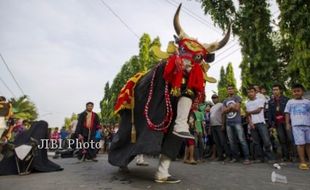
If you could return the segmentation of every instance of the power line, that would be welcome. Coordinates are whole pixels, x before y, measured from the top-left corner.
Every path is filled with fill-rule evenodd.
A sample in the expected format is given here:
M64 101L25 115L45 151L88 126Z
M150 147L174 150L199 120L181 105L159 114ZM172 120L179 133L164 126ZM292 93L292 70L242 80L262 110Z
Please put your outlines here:
M131 27L127 24L126 23L111 7L105 2L102 0L99 1L105 6L105 7L109 9L112 14L117 18L118 18L118 19L132 34L138 39L139 39L139 35L138 37L137 32L136 34L132 28L131 30Z
M15 97L16 97L14 93L13 92L5 82L0 76L0 80L11 94Z
M185 15L186 14L188 15L197 21L207 26L209 26L207 27L218 33L222 33L219 30L215 29L215 27L209 22L198 15L189 9L185 7L184 8ZM165 0L166 2L175 7L178 7L177 3L178 5L178 3L174 1L174 3L170 2L169 0Z
M211 27L211 29L217 32L217 33L221 33L221 31L214 26L213 23L207 20L194 12L184 6L184 9L201 20L207 24L207 25ZM171 0L172 1L177 4L179 3L174 0ZM170 0L168 0L166 0L168 1Z
M2 60L10 74L13 79L21 92L22 92L23 96L25 94L23 90L17 81L14 75L9 67L6 62L1 53L0 52L0 56Z
M210 64L210 66L212 66L218 63L226 58L231 55L240 50L240 48L238 48L236 49L230 53L216 61ZM239 41L236 41L230 45L226 50L226 51L224 51L218 54L217 56L221 55L227 52L227 49L228 50L232 48L239 43L237 42ZM281 11L278 10L274 12L273 12L271 16L271 18L273 14L274 15L279 12ZM272 18L269 19L272 20Z
M212 66L219 62L223 60L229 56L240 50L240 48L239 48L235 50L223 57L215 62L214 62L211 64L209 65Z
M223 54L227 52L227 50L231 49L233 47L238 44L238 41L234 41L236 40L234 39L230 41L230 45L231 46L226 46L228 47L224 46L225 50L226 51L223 51L215 55L218 57ZM229 44L229 41L228 44L227 45Z

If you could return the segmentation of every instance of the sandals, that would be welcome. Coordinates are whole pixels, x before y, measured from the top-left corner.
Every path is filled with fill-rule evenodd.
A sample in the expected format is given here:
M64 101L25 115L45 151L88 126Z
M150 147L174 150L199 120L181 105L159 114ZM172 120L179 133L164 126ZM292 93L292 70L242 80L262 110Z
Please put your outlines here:
M309 170L309 166L305 163L300 163L299 165L299 169L302 170Z
M182 161L186 164L197 165L197 161L193 160L192 161L188 160L187 160Z
M197 161L193 160L189 162L191 163L189 164L193 165L197 165Z

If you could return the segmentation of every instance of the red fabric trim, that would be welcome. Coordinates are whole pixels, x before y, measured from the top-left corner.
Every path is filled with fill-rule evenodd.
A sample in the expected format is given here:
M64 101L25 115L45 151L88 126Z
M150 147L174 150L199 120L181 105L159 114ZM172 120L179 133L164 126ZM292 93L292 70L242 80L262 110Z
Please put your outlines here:
M135 83L132 81L128 81L126 84L121 90L118 96L118 98L114 108L115 111L120 109L122 105L126 104L127 105L131 105L132 101L133 87L134 89Z
M173 88L177 88L177 89L181 88L182 82L182 81L184 74L182 68L182 57L175 55L173 55L168 59L167 64L164 71L163 77L172 87ZM195 63L192 60L192 68L189 74L187 85L187 88L193 90L197 92L203 92L204 90L204 78L203 71L199 64Z
M202 93L204 90L204 77L202 69L199 64L194 64L189 74L189 76L187 86L188 89L195 90L197 92Z
M173 88L180 88L182 83L183 73L182 66L182 62L181 58L175 55L173 55L168 59L167 64L165 68L163 76L164 80L171 84Z

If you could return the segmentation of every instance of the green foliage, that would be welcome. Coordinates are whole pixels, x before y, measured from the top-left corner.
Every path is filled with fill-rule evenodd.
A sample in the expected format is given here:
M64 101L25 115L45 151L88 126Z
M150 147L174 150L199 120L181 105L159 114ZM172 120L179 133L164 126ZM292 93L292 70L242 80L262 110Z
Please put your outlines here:
M278 69L279 65L278 60L278 55L271 38L270 13L267 2L263 0L259 1L255 0L239 1L239 4L234 4L232 0L227 0L223 1L217 0L202 0L202 6L206 13L210 13L213 20L216 23L224 30L230 19L234 21L233 33L238 36L241 47L242 59L240 66L241 69L242 89L243 94L245 94L245 89L251 84L255 84L262 85L262 83L269 89L275 81L281 79L282 73L280 73ZM234 7L238 5L240 7Z
M282 84L285 89L287 89L289 76L290 75L287 71L287 61L289 57L293 52L288 48L288 44L286 40L282 37L280 31L276 31L271 34L271 38L273 42L274 46L278 56L278 65L277 72L282 74L276 76L279 78L275 79L274 83L277 83Z
M226 87L227 83L225 71L224 67L222 65L220 72L220 79L218 83L218 88L225 87Z
M129 60L125 62L120 71L116 76L113 81L111 87L108 81L105 85L104 92L104 97L100 103L101 111L100 116L101 114L101 119L104 124L113 124L118 122L118 116L114 114L114 106L116 102L119 93L121 89L126 83L128 79L134 75L139 72L145 72L155 66L158 62L157 58L153 54L150 50L150 46L156 45L161 46L160 39L157 37L152 41L148 34L143 34L139 42L139 55L133 55Z
M241 77L242 77L242 91L245 95L245 89L251 84L264 85L268 89L270 89L274 82L280 78L281 74L278 70L279 65L277 59L278 56L272 41L270 37L272 30L270 24L270 12L268 8L266 1L261 1L249 0L244 2L239 11L238 18L236 30L236 34L239 35L240 43L242 47L241 51L243 56L243 59L240 65L243 73Z
M223 66L222 65L220 72L220 78L218 84L218 94L220 101L223 101L227 96L227 91L226 89L227 83L225 71Z
M68 131L70 128L70 126L72 122L73 121L78 119L78 115L74 113L72 113L71 117L65 117L64 122L64 126Z
M232 0L202 0L202 7L204 10L206 14L210 14L212 19L218 26L224 30L226 30L228 25L231 21L231 18L234 18L236 13L236 9L235 8Z
M28 96L24 95L16 99L15 98L11 98L10 101L12 105L13 111L13 117L18 119L29 120L27 121L32 121L36 120L38 116L37 109L34 103L30 100L29 100Z
M139 47L139 59L141 68L139 69L142 71L147 71L147 69L150 64L150 58L149 49L151 42L150 36L147 34L142 34L144 35L140 38Z
M148 70L152 68L157 64L158 64L159 60L158 59L154 54L154 53L149 51L150 59L150 64L148 66ZM152 42L149 47L149 48L153 46L157 46L161 47L161 45L159 37L156 37Z
M220 79L218 83L218 92L219 100L222 101L227 97L227 86L229 85L233 85L237 93L236 80L234 76L234 73L232 63L229 63L226 68L226 73L223 66L221 68L220 75Z
M229 63L227 67L226 68L226 81L227 85L233 85L234 89L237 90L236 80L234 74L232 63Z
M64 127L67 129L69 129L71 122L71 118L67 118L67 116L64 120Z
M287 65L287 72L289 77L287 82L290 84L297 82L303 84L308 90L310 87L310 69L309 65L310 61L310 10L310 1L292 0L277 0L278 5L281 12L280 15L280 21L279 26L282 39L281 41L283 45L280 50L281 54L281 61Z

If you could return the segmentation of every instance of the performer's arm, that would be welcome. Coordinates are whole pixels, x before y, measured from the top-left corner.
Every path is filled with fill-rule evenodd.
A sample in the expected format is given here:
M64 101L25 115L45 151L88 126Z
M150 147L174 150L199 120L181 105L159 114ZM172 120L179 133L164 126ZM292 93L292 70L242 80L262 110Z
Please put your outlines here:
M225 116L223 109L224 111L224 107L222 107L222 116L221 114L222 118L222 125L221 130L224 131L225 130L226 122L226 114Z
M78 117L78 122L76 127L76 131L75 132L79 139L83 138L82 137L82 129L83 125L82 127L83 124L82 119L82 115L81 113Z
M222 111L223 109L223 114L225 114L231 112L231 107L227 107L224 105L223 104L223 108Z
M251 129L255 129L255 126L252 121L251 115L247 115L246 118L249 125Z
M239 102L231 106L231 111L238 112L240 111L240 103Z
M259 108L258 108L252 111L247 111L247 113L246 111L247 115L255 114L259 114L261 111L262 110L264 109L261 107Z
M271 127L274 127L275 124L273 115L274 113L274 111L273 106L271 102L273 100L269 100L268 103L269 110L268 113L268 122Z
M289 130L292 128L291 126L290 119L290 114L289 113L285 113L286 129Z

